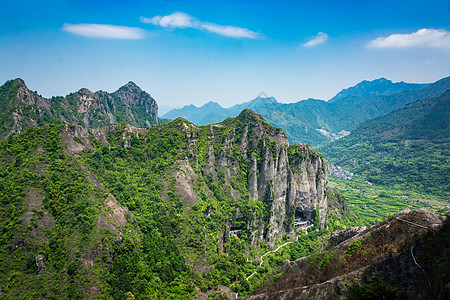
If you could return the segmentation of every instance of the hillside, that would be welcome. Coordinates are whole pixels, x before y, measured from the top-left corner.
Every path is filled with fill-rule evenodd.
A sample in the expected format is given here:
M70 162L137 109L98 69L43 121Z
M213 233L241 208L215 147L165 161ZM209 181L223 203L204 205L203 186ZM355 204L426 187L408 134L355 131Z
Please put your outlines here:
M309 143L315 147L326 144L347 135L360 124L368 120L385 115L409 103L423 98L438 96L450 88L450 78L444 78L432 84L419 85L403 83L394 83L381 79L369 82L365 81L338 94L339 96L328 102L315 99L309 99L289 104L278 103L274 97L264 98L259 97L251 101L236 105L229 108L223 108L219 104L211 102L201 107L196 107L192 105L179 109L173 110L164 115L165 118L183 117L197 125L203 125L218 122L228 117L233 117L239 114L242 109L249 108L262 115L271 125L282 128L288 136L290 143L300 142ZM380 88L380 84L385 88Z
M92 92L87 89L81 89L64 97L54 97L47 99L29 90L22 79L14 79L6 82L0 89L0 138L5 138L12 134L18 134L31 127L42 126L48 124L77 124L89 128L98 128L113 124L124 122L140 127L155 126L158 122L158 107L156 102L149 94L142 90L134 83L130 82L120 88L115 92L110 94L104 91Z
M320 148L321 152L332 162L345 168L363 177L367 180L375 184L391 186L400 189L410 189L439 196L448 200L450 188L450 171L448 167L450 163L450 89L438 97L426 98L409 104L404 107L385 116L368 121L360 125L351 135Z
M450 290L447 284L450 278L450 257L447 253L450 249L450 226L448 218L439 216L425 209L413 210L405 209L382 222L369 227L348 228L332 235L326 247L322 252L294 261L286 261L281 272L276 275L264 286L248 299L282 299L287 300L320 299L448 299Z
M146 129L120 124L98 129L88 129L75 125L50 125L30 128L24 132L0 141L0 200L1 255L0 296L9 299L40 298L74 298L147 299L192 298L216 291L220 286L244 293L252 289L245 278L257 270L259 255L295 233L295 219L308 221L317 228L324 228L328 218L328 203L326 190L327 162L308 145L296 144L289 147L286 135L278 128L271 127L261 116L245 109L238 117L213 125L198 127L183 119Z

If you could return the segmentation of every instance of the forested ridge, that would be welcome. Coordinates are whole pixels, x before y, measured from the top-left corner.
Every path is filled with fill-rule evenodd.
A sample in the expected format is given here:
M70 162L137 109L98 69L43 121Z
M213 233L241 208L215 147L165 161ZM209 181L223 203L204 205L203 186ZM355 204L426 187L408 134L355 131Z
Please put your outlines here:
M1 173L0 181L1 221L1 293L5 298L30 298L43 297L47 299L88 298L92 297L122 299L133 296L137 298L185 299L194 297L198 292L215 291L220 284L244 295L259 285L268 269L259 267L259 256L269 250L267 243L283 243L288 236L270 242L265 236L273 221L271 197L255 201L249 197L247 182L252 157L260 157L262 151L272 150L272 156L286 148L272 139L283 133L279 129L273 128L252 112L248 111L215 127L196 127L182 119L148 129L140 129L123 124L92 131L73 125L50 125L28 129L23 133L0 141ZM200 167L211 155L210 151L235 159L239 170L231 178L225 168L210 172ZM307 159L321 159L319 155L308 146L295 145L289 152L289 158L297 163ZM292 259L310 253L315 250L295 241L296 248L291 251ZM179 187L181 176L193 187L194 198L184 197ZM232 130L238 142L235 147L227 148L226 144ZM238 145L248 138L249 147L245 156ZM192 135L197 137L195 156L189 144ZM302 239L314 241L319 236L318 232ZM255 229L261 230L261 238L253 237ZM245 279L255 271L257 275L250 281ZM211 135L211 130L215 131L213 140L207 140ZM286 222L281 225L287 228L294 226ZM317 215L316 224L318 229L320 220ZM252 130L261 130L258 135Z

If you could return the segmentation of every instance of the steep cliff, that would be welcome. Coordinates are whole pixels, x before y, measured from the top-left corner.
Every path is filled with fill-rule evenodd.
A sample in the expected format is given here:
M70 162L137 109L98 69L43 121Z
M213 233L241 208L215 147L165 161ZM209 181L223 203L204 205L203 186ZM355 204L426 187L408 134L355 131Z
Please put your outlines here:
M325 225L328 207L325 193L328 165L321 155L314 150L307 144L295 144L289 147L287 135L278 128L272 127L259 115L250 110L244 110L238 117L228 119L221 123L198 127L186 121L178 120L183 123L184 130L189 139L190 161L194 170L199 170L204 177L210 174L217 179L221 172L225 177L225 184L230 184L230 188L227 193L230 198L235 200L240 197L249 197L252 201L264 203L264 215L246 220L246 226L236 225L244 220L238 213L234 224L229 225L235 230L249 230L254 243L258 240L265 240L272 244L286 233L291 233L295 230L294 222L296 218L315 223L321 227Z
M177 297L192 299L195 295L215 291L221 284L226 290L241 291L250 289L246 277L257 271L261 256L283 239L295 238L296 222L308 222L322 228L327 218L327 198L324 192L327 177L327 162L308 145L288 145L287 138L281 129L270 126L262 117L246 109L236 118L228 119L221 123L198 127L183 119L150 128L139 128L123 123L96 129L64 124L29 128L22 133L0 140L0 198L2 202L0 225L3 234L0 243L1 262L0 283L5 298L60 297L92 298L105 296L115 299L125 299L129 291L139 299L152 298L170 299ZM67 101L78 100L79 115L86 114L99 105L93 93L83 89ZM56 292L51 286L61 287Z
M103 91L93 92L84 88L65 97L54 97L47 99L29 90L22 79L17 79L6 82L0 89L0 105L2 112L0 119L0 139L13 134L17 134L30 127L41 126L47 124L78 124L88 128L97 128L122 122L128 123L140 127L150 127L158 124L158 107L156 101L147 93L131 81L112 94Z

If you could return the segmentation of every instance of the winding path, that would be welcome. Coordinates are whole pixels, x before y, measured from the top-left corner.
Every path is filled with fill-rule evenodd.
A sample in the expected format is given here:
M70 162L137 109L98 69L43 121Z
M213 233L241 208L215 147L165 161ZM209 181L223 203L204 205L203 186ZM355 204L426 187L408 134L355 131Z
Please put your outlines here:
M281 248L288 244L293 243L292 241L288 242L287 242L281 245L275 249L270 251L269 251L262 256L261 257L260 259L261 261L259 265L260 266L262 266L263 262L263 258L267 255L271 253L275 253L276 252ZM254 274L256 274L257 271L256 271L251 274L251 275L246 278L247 282Z

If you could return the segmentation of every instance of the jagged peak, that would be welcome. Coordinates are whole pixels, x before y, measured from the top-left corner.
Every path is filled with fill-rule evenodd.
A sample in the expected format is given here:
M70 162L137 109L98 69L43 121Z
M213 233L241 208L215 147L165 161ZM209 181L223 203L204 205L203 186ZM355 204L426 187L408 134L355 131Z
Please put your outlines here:
M23 79L19 78L15 78L17 79L7 80L4 85L5 86L17 86L27 88L27 87Z
M121 90L125 90L123 89L130 90L135 90L142 91L142 89L136 84L132 81L130 81L124 85L118 89Z
M388 82L392 83L392 80L390 80L384 77L380 77L382 78L375 79L371 81L367 81L370 82Z
M278 101L273 97L268 97L270 96L264 97L259 96L253 100L256 101L266 103L278 103Z

